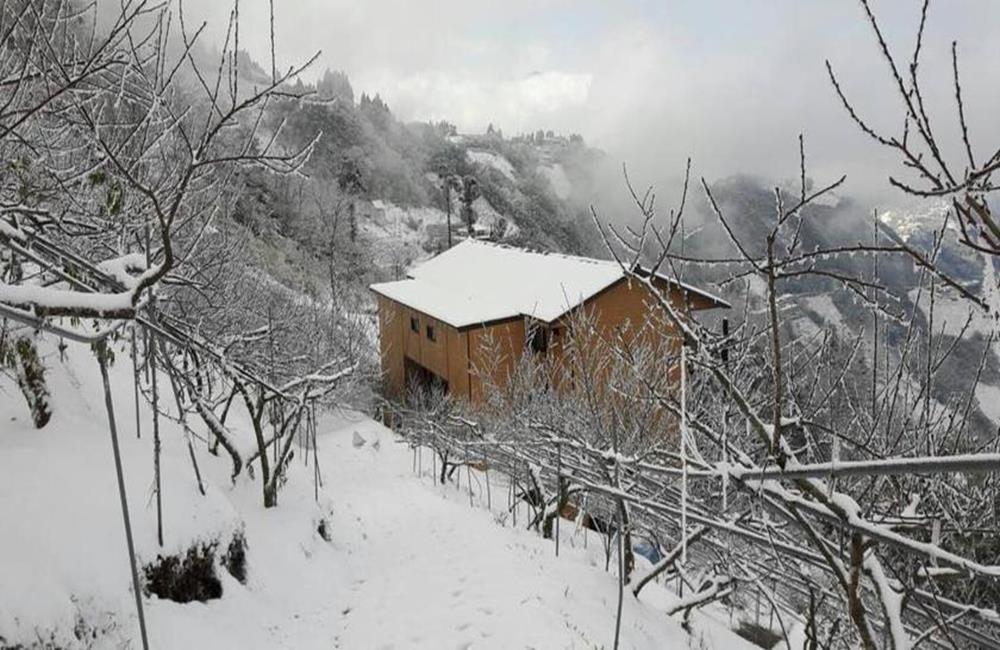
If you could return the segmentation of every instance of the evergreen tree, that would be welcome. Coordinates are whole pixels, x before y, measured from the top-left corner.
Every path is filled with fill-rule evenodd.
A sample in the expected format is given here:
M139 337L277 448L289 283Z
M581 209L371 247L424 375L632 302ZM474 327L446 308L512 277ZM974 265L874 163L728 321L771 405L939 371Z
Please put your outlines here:
M333 71L327 69L323 76L317 84L317 91L320 96L325 99L341 99L349 103L353 104L354 100L354 92L348 77L343 71Z
M462 186L462 192L461 196L463 217L466 223L468 235L471 239L473 235L473 228L475 221L475 214L473 208L473 203L480 195L478 182L473 176L467 176L463 179Z

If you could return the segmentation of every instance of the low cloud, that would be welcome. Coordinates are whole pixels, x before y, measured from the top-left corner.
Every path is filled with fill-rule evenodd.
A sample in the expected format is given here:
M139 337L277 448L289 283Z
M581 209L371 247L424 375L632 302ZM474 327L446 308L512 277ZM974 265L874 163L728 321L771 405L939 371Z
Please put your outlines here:
M615 162L628 162L639 184L655 184L668 194L689 155L694 158L695 172L710 179L747 172L780 182L798 174L798 133L805 134L811 174L819 183L848 173L846 192L885 206L901 199L887 186L888 173L900 171L896 160L860 132L843 110L826 77L824 60L831 59L860 110L879 128L901 133L903 112L871 29L856 2L815 3L798 0L739 0L716 2L626 0L615 4L594 0L508 0L412 2L393 0L305 0L275 4L279 68L307 58L317 49L324 53L311 74L318 77L325 67L347 71L357 91L377 93L405 120L448 120L469 131L482 131L490 122L510 134L541 129L580 133L590 142L606 150ZM941 139L957 142L958 129L950 73L951 40L960 40L969 121L983 150L1000 145L999 69L995 64L995 44L1000 38L1000 4L990 0L953 0L932 3L921 69L927 103ZM919 3L873 3L905 73L919 17ZM269 58L267 0L241 1L241 43L263 62ZM212 22L210 35L221 40L229 8L214 2L186 8ZM617 174L608 183L621 187Z
M518 79L484 80L453 75L443 72L396 77L390 70L372 75L367 75L355 81L359 90L380 94L388 100L393 110L404 119L445 120L455 123L464 131L482 131L489 122L504 128L510 133L537 129L548 123L552 129L553 117L585 106L589 98L592 77L588 74L553 71L537 72Z

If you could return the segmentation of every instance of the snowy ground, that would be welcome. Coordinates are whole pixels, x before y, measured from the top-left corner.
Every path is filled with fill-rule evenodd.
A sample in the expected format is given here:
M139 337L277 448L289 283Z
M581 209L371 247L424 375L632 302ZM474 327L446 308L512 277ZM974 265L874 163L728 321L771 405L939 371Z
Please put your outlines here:
M553 544L526 530L511 528L505 489L493 475L493 512L485 508L483 477L473 474L474 507L470 507L466 474L460 488L432 484L429 453L423 454L423 478L412 472L413 455L391 432L362 415L350 412L326 414L320 422L319 450L325 485L317 504L313 496L312 471L299 455L276 510L260 507L260 485L245 475L231 485L227 460L209 455L203 443L195 444L208 495L198 494L180 428L168 421L163 424L165 547L156 544L148 409L143 409L143 439L136 440L129 360L123 350L111 371L138 549L142 562L242 528L248 542L248 581L244 586L220 569L225 594L216 601L183 604L146 597L147 621L153 648L596 648L611 647L617 580L604 570L604 552L594 536L583 549L583 534L564 522L562 555L555 559ZM45 348L56 415L45 430L33 430L13 381L0 377L0 583L0 646L52 639L59 647L139 648L105 414L95 360L84 346L70 346L65 364L54 348ZM653 584L639 603L626 594L622 648L707 647L728 648L751 647L726 629L724 613L696 617L693 637L661 612L674 596ZM320 519L329 522L330 542L317 533ZM80 620L97 638L79 638Z

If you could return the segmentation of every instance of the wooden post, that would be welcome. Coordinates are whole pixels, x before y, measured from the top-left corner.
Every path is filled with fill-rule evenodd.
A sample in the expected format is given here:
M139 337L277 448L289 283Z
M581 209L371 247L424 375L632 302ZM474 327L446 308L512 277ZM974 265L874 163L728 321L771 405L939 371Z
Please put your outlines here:
M617 535L618 575L618 595L615 628L614 643L613 648L617 650L619 646L623 604L624 582L624 572L625 566L623 552L623 534L625 523L619 510L618 516L619 520L619 527ZM615 465L615 482L616 486L620 486L620 469L617 454L614 461Z
M308 468L309 464L309 456L313 441L312 437L314 434L314 424L311 419L311 411L309 416L307 416L307 426L306 437L304 445L304 467Z
M199 491L202 496L206 495L195 453L191 437L191 430L187 423L186 416L183 406L181 396L181 389L171 366L167 366L167 370L178 411L178 418L185 432L185 439L194 471ZM167 358L167 353L166 344L160 340L160 347L165 358Z
M513 518L512 524L516 529L517 523L517 515L519 500L517 492L517 481L516 476L512 476L512 492L513 508L512 506Z
M102 377L111 438L120 500L130 565L132 584L140 630L142 646L144 650L148 650L149 646L143 609L141 588L139 581L131 525L119 446L111 391L106 362L107 348L103 341L97 345L97 354Z
M508 488L507 492L508 500L508 506L507 511L512 513L513 509L513 482L512 477L508 482Z
M158 388L155 356L156 340L155 336L151 331L147 351L149 358L151 377L153 421L154 453L154 487L156 499L157 519L157 539L160 547L164 546L163 533L161 481L161 465L160 461L161 451L161 442L159 433L158 410ZM150 306L151 313L155 306L155 298L152 298Z
M473 492L471 482L471 467L469 463L468 443L467 440L464 444L464 457L467 473L467 484L469 495L469 499L470 507L474 507L473 498Z
M135 415L135 422L137 439L141 439L140 403L139 396L139 371L136 340L136 322L133 320L131 331L131 350L133 362L133 379Z
M556 444L557 458L557 493L556 497L555 542L555 554L558 558L560 547L560 529L561 511L563 488L563 480L561 470L561 445L557 440Z
M482 455L486 486L487 504L488 510L492 510L491 499L491 491L489 473L489 465L485 449L483 449Z
M317 427L315 413L315 404L310 404L311 439L313 450L314 486L315 499L318 503L319 490L322 485L322 477L318 454Z
M444 190L446 205L447 239L447 243L449 250L452 246L451 217L452 216L451 199L451 189L450 185L452 177L446 176L443 179Z
M680 387L680 409L681 413L680 434L680 450L682 469L681 519L681 556L680 561L682 566L686 565L687 555L687 490L688 470L686 444L686 440L688 432L687 427L686 400L686 345L682 344L681 350Z

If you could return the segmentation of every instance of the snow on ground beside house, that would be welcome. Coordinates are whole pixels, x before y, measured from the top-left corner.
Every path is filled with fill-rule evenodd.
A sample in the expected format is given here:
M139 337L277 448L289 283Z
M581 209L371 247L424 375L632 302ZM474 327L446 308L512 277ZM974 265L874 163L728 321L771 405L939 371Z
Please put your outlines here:
M492 512L485 507L484 476L472 473L475 507L469 506L468 473L460 488L432 483L429 451L422 454L423 478L413 474L413 456L391 431L355 412L328 413L320 420L318 442L324 485L318 504L313 496L312 471L298 453L276 509L262 509L259 483L245 474L232 485L228 458L211 456L201 440L194 444L208 495L198 493L180 426L161 419L165 545L161 552L156 543L149 408L142 406L142 440L135 439L130 359L120 348L111 375L138 554L142 563L189 548L195 541L226 540L239 529L247 539L248 580L245 586L218 568L224 592L222 599L184 604L146 597L146 617L153 649L196 648L578 648L611 647L617 580L604 570L604 554L596 536L583 548L584 534L563 521L563 551L557 560L552 542L510 525L504 485L492 474ZM107 422L96 360L86 346L70 345L64 363L52 342L40 346L47 363L54 415L46 429L35 430L14 381L0 376L0 570L0 646L51 638L60 648L139 648ZM622 648L703 647L752 647L727 630L722 610L695 615L693 638L662 612L675 597L657 584L649 586L639 603L626 594ZM253 447L243 412L231 415L245 449ZM96 640L75 638L81 620L98 633ZM325 518L331 541L324 540L316 529ZM523 508L518 521L522 528L528 512Z
M470 162L492 168L502 173L505 177L511 181L515 181L515 171L513 165L504 157L495 153L488 151L469 149L467 152L467 157Z

